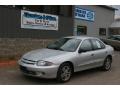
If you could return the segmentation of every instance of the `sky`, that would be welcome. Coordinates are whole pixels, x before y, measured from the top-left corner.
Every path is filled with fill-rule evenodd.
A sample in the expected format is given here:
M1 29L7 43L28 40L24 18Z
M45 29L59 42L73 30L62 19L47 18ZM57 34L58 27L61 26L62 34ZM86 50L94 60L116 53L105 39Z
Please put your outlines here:
M120 17L120 5L111 5L114 7L118 9L119 10L116 10L115 14L115 18L116 18Z

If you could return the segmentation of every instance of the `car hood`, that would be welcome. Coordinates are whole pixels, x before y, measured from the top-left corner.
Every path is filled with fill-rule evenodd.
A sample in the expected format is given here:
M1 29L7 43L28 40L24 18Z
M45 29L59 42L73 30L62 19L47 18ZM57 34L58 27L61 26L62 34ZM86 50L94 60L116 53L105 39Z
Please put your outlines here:
M44 48L46 49L40 49L31 51L27 53L22 57L29 60L39 61L37 60L45 60L49 58L52 58L57 57L57 58L66 54L71 53L69 52L63 51L50 49Z

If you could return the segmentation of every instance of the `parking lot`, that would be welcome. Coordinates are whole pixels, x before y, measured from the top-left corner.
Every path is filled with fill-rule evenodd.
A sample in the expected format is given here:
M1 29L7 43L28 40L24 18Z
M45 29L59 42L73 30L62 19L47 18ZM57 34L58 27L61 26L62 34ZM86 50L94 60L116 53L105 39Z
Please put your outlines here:
M110 84L108 85L116 84L120 84L120 52L116 51L115 51L113 59L112 68L111 70L106 72L104 71L102 71L98 69L93 69L79 72L75 73L69 82L65 83L59 83L55 81L57 80L50 79L52 80L48 79L42 79L30 77L23 76L19 69L17 65L13 66L5 67L1 67L0 70L0 84L3 85L52 85L50 84L57 85L55 84L60 85L103 85Z

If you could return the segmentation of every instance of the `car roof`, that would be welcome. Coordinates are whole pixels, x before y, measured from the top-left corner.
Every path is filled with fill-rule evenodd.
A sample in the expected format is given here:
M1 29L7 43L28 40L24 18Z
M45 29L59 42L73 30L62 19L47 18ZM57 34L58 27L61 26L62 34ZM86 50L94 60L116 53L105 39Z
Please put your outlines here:
M68 36L64 38L72 38L84 40L85 39L99 39L95 37L83 36Z

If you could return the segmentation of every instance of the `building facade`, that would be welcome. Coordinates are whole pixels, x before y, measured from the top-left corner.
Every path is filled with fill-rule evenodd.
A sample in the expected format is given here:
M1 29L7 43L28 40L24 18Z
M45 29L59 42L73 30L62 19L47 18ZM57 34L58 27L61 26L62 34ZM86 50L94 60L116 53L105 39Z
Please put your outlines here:
M109 35L120 35L120 18L116 18L112 24L111 25L109 31L110 29Z
M109 36L109 28L112 23L114 20L115 9L107 6L108 7L104 6L100 6L86 5L82 5L78 6L75 6L75 10L73 11L78 15L75 15L74 24L74 35L86 35L90 36L101 37L105 38ZM86 18L85 16L86 14Z
M58 38L66 36L79 35L84 35L100 37L107 37L108 35L108 29L114 19L114 15L115 9L107 6L91 6L87 5L81 6L75 6L67 5L69 6L60 5L62 6L56 5L52 6L48 5L37 5L33 6L29 5L30 6L25 6L19 5L21 6L0 6L0 53L0 57L10 57L19 56L26 52L31 51L29 50L37 49L45 47L48 43L53 41ZM76 8L80 10L76 11ZM84 17L87 15L87 18ZM78 16L75 15L79 14L78 15Z
M21 55L24 53L34 49L37 49L45 47L48 43L53 41L54 40L63 36L67 36L72 35L73 31L73 25L72 10L72 6L39 6L35 5L37 6L0 6L0 57L12 57ZM24 10L32 12L44 13L44 15L46 14L52 17L54 14L57 18L58 16L58 29L56 30L37 29L31 28L21 28L21 11ZM27 18L30 19L31 21L31 18Z

